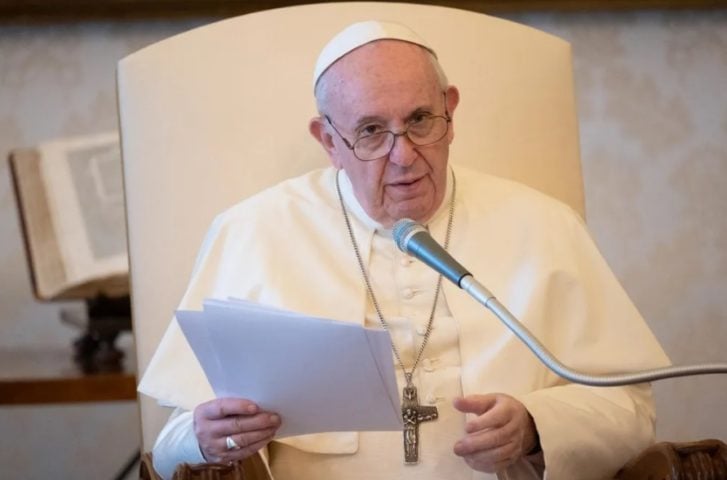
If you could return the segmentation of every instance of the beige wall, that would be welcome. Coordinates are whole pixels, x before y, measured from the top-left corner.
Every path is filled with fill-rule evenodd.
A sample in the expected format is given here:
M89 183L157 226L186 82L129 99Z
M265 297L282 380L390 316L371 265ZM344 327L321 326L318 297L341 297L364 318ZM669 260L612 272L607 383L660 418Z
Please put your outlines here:
M62 136L101 132L117 128L115 84L115 66L118 59L148 44L194 26L197 22L165 22L61 24L29 27L0 26L0 201L0 328L0 348L19 347L68 346L78 332L60 323L57 304L38 304L32 298L5 155L11 148L33 145L45 139ZM0 407L0 477L22 479L112 479L141 444L136 402L113 402L100 404ZM120 341L129 344L128 335ZM79 308L71 304L63 307Z
M675 364L727 360L727 227L727 10L701 12L636 13L585 15L532 14L519 16L517 20L547 30L572 42L574 51L588 222L601 250ZM659 417L657 432L661 439L686 439L717 437L727 441L727 375L661 381L655 387Z
M698 12L645 12L609 14L523 14L509 17L559 35L574 43L589 226L604 254L675 363L727 360L727 214L727 96L727 11ZM114 69L117 59L145 45L198 24L194 22L136 22L69 24L26 27L0 26L0 154L53 137L98 132L116 128ZM110 478L136 445L138 435L136 406L129 402L104 405L0 408L0 461L10 478L66 478ZM39 305L32 298L5 161L0 168L0 347L66 345L77 333L59 323L56 305ZM666 439L727 438L727 415L721 413L727 404L727 376L663 381L656 386L660 437ZM99 449L104 442L115 447Z

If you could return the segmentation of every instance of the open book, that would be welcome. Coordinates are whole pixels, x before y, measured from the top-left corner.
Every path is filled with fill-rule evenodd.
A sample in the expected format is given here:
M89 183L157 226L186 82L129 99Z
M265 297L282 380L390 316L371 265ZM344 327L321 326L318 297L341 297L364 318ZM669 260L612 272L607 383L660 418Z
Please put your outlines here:
M129 294L129 283L121 160L118 134L114 132L90 136L64 139L46 142L33 149L21 149L10 152L10 163L35 296L42 300L93 298L99 294L116 297Z

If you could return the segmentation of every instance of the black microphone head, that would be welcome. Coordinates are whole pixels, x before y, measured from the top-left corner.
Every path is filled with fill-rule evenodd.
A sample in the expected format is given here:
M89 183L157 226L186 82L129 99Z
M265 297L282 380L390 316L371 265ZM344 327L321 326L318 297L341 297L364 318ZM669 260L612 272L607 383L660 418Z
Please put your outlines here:
M405 253L409 253L407 250L407 244L412 235L420 231L426 231L426 229L420 224L408 218L404 218L397 221L393 226L392 233L393 238L400 250Z

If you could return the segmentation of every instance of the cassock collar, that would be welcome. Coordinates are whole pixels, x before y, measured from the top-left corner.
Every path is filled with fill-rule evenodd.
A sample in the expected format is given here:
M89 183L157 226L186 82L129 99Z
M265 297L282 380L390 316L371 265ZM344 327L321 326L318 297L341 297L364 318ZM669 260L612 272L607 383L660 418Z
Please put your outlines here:
M339 177L341 192L345 204L348 209L350 214L369 229L381 235L391 237L392 231L370 217L358 201L353 191L352 184L345 170L341 169L336 173ZM427 225L435 223L443 216L447 215L452 192L452 183L453 181L451 167L447 169L446 191L442 202L433 216L428 222Z

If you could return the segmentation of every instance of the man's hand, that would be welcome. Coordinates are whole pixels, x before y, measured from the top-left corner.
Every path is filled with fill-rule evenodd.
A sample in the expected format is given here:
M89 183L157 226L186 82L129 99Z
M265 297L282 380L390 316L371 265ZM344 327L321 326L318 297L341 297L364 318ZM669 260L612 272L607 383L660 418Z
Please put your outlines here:
M249 457L265 446L271 440L281 423L280 417L274 413L261 411L259 407L250 400L235 398L223 398L213 400L199 405L194 410L194 429L202 454L208 462L231 462ZM229 435L241 448L230 450L226 447L226 439Z
M504 394L490 394L486 395L472 395L454 400L454 407L461 412L477 415L465 423L466 435L455 444L453 453L464 458L467 464L475 470L491 473L504 469L532 450L536 445L537 438L535 424L525 406L514 398Z

